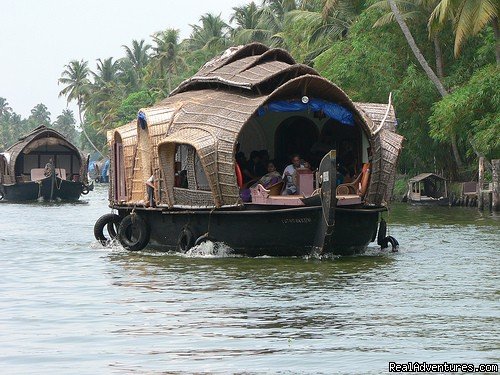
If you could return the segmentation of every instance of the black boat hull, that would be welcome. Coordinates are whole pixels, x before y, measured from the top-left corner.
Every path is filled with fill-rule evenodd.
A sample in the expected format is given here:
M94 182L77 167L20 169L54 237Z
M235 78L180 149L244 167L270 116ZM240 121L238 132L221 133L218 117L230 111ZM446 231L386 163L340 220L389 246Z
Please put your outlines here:
M79 199L84 187L81 182L77 182L65 180L61 180L60 178L52 179L50 176L40 181L31 181L13 184L4 185L0 185L0 191L3 195L3 199L10 201L32 201L41 198L45 200L53 200L57 199L74 201Z
M368 244L375 240L380 213L385 208L373 209L337 209L333 231L322 249L314 249L314 241L322 227L321 222L324 218L321 206L273 209L263 209L249 208L238 210L192 210L180 210L138 209L134 210L147 224L150 236L149 246L163 250L179 251L179 240L186 227L193 241L204 235L213 240L224 242L238 254L244 254L250 256L301 256L310 254L317 250L321 253L331 253L341 255L352 255L364 252ZM131 211L122 207L116 207L121 217L128 215Z

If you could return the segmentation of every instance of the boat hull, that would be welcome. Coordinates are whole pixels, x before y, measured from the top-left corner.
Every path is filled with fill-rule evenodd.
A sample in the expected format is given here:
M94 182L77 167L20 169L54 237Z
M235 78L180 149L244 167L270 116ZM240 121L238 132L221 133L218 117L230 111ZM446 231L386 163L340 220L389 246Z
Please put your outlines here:
M250 256L301 256L310 254L316 250L321 253L331 253L341 255L352 255L364 252L368 244L375 239L380 212L386 209L337 209L333 231L322 249L314 249L314 241L323 227L320 222L324 219L321 206L313 207L305 207L270 209L215 210L217 211L197 210L193 211L179 210L136 209L135 213L145 220L150 231L150 246L163 250L179 250L179 239L184 228L188 228L194 239L206 234L211 240L224 242L238 254L244 254ZM123 217L130 213L129 209L119 208L119 214Z
M449 198L445 197L447 198L432 199L424 200L420 200L408 199L408 202L413 205L432 206L449 206Z
M33 181L4 185L0 185L0 190L3 195L3 199L10 201L30 201L42 198L45 200L53 200L57 199L74 201L79 199L83 189L83 183L65 180L58 178L54 180L49 177L39 181Z

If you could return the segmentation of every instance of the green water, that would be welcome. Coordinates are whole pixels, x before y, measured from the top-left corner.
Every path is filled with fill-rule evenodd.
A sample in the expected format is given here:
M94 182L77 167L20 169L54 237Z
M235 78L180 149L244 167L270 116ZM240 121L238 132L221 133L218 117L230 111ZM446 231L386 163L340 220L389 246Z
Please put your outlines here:
M500 242L500 217L468 208L435 208L394 205L388 215L389 231L401 244L400 252L381 251L373 245L364 256L325 260L294 258L235 258L223 246L215 255L207 255L211 246L188 256L151 252L129 253L118 247L102 248L93 240L92 229L95 219L107 212L106 189L100 187L77 204L0 204L0 367L2 374L191 373L386 373L390 362L500 363L500 284L499 280Z

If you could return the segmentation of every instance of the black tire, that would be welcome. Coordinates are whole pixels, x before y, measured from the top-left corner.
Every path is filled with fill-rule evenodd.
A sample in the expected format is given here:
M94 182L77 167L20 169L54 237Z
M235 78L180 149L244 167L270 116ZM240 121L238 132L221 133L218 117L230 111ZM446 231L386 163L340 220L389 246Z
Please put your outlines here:
M1 190L0 192L0 200L3 200L4 196L3 192Z
M94 226L94 235L97 240L104 246L112 239L116 238L116 232L114 227L119 225L121 220L120 216L113 214L105 214L99 218L96 222ZM104 234L104 227L107 227L108 232L110 239L107 238Z
M214 239L207 234L209 233L207 233L203 235L199 237L198 237L194 243L195 246L197 246L205 242L210 241L215 242L215 239Z
M150 235L148 226L144 219L140 216L136 214L131 214L123 218L119 226L118 231L118 239L124 248L131 251L138 251L143 249L149 242Z
M399 243L398 242L394 237L390 236L386 236L381 242L379 245L381 246L381 249L384 249L388 247L390 243L393 252L397 252L399 247Z
M83 195L87 195L89 192L90 191L88 186L82 185L81 194Z
M191 249L194 246L195 242L195 238L192 231L191 230L188 226L185 226L181 231L178 238L178 250L183 253L185 253Z
M378 231L377 240L377 244L381 246L383 248L387 247L387 243L385 241L387 233L387 225L384 219L382 218L380 222ZM385 245L385 246L382 245L386 244Z

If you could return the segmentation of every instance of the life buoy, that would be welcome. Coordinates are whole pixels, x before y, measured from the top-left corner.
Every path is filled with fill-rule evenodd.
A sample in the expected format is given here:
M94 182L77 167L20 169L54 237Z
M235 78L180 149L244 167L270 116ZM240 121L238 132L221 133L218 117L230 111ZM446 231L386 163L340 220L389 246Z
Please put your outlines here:
M189 227L190 226L185 226L181 231L178 238L178 249L180 252L185 253L191 249L194 246L195 242L195 238L192 231Z
M241 169L238 163L236 161L235 166L235 171L237 179L237 183L239 187L239 188L243 188L243 177Z
M138 251L143 249L149 242L150 235L149 228L147 224L143 218L137 214L133 213L123 218L118 229L118 238L123 247L128 250L133 251Z
M81 194L83 195L87 195L89 192L90 191L88 186L84 185L82 185Z
M359 196L363 197L366 193L368 186L370 178L370 171L371 173L370 167L370 163L365 163L363 166L362 170L362 174L361 185L359 192Z
M104 246L111 240L113 240L117 235L116 229L119 225L121 221L121 216L114 214L105 214L99 218L96 222L94 226L94 235L97 240ZM104 234L104 227L107 227L108 232L110 239L107 238Z

